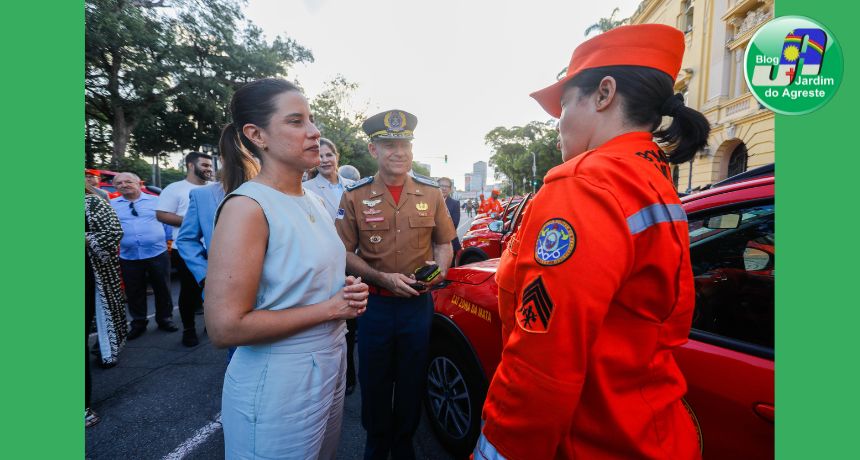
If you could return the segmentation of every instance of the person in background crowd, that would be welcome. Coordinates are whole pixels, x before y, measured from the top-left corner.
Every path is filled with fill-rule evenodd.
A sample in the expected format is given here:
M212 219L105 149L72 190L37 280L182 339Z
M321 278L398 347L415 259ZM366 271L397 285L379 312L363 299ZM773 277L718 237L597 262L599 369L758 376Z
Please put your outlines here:
M621 26L588 40L574 50L565 78L532 95L549 114L558 118L563 163L547 173L543 186L526 210L521 225L501 257L496 277L504 345L501 360L489 387L483 411L485 422L473 457L519 459L580 458L621 459L640 458L701 459L700 433L683 398L687 387L672 352L688 340L695 300L686 217L672 181L670 163L686 163L706 144L710 125L702 114L685 106L681 94L673 95L674 80L679 71L685 47L684 32L661 24ZM667 156L653 138L674 148ZM658 131L663 117L671 117L671 125Z
M369 117L361 126L370 139L369 152L377 161L379 169L375 176L366 178L347 188L340 205L344 216L334 222L345 247L348 273L359 276L372 284L367 313L359 319L358 335L359 375L362 405L362 424L367 432L364 459L387 459L390 452L395 459L414 459L412 438L419 422L421 397L426 377L426 363L433 306L428 287L442 281L452 259L451 241L456 233L437 184L431 180L409 175L412 159L412 140L417 117L402 110L391 110ZM417 284L413 272L432 262L439 266L441 273L428 284Z
M316 168L318 174L313 178L304 183L304 187L324 199L325 206L332 218L335 219L339 207L340 201L345 186L353 185L354 181L341 177L338 173L338 164L340 156L335 145L329 140L324 138L320 138L320 164Z
M192 152L185 155L186 176L184 180L172 183L165 187L158 199L157 216L158 220L173 227L172 240L177 241L180 227L188 208L190 199L189 194L191 190L205 185L212 179L212 156L198 152ZM171 262L180 279L179 309L183 328L182 345L189 347L196 346L199 342L196 332L194 312L202 309L202 289L182 258L178 251L171 251Z
M353 181L358 181L361 177L359 170L355 167L351 165L342 165L338 170L339 175L344 178L349 179Z
M345 250L336 233L331 218L320 198L304 190L301 180L302 172L319 164L319 130L315 127L307 100L296 86L282 79L258 79L236 90L230 104L231 121L222 131L220 146L226 190L231 190L216 213L205 286L207 330L215 347L238 346L227 368L222 395L222 418L226 458L335 459L342 424L346 366L345 319L357 317L366 310L367 285L352 277L345 277ZM248 181L257 165L253 158L259 158L260 173Z
M200 286L204 289L208 262L208 252L210 247L216 212L225 195L232 192L243 183L252 178L259 172L259 166L255 160L246 166L246 175L234 177L233 183L218 182L193 189L189 192L189 205L177 238L176 247L187 266ZM229 364L236 347L228 347L227 362Z
M461 207L468 217L471 217L470 209L471 207L471 200L467 199L465 200L464 200L461 206Z
M222 184L218 182L192 189L189 193L189 204L178 233L175 245L177 252L187 268L201 288L201 296L205 282L208 259L208 248L211 243L212 231L214 226L215 212L226 194ZM182 343L188 346L196 346L199 342L196 334L184 334Z
M147 313L146 285L148 281L152 288L155 298L155 318L159 329L172 333L179 329L172 322L173 306L168 284L169 276L169 261L163 226L156 218L157 197L141 192L141 179L132 172L118 173L112 182L121 195L110 201L117 214L123 229L123 235L120 245L120 265L128 302L129 313L132 319L128 340L134 340L144 333L148 322Z
M86 183L85 188L85 359L85 426L90 427L98 423L100 418L91 407L92 383L88 353L88 339L94 320L99 339L100 363L102 367L112 367L117 364L119 352L125 344L128 327L125 315L125 298L121 287L118 256L119 244L123 234L122 227L114 210L107 201L99 198L94 187Z
M460 207L458 201L454 199L450 196L453 187L453 183L451 179L446 177L441 177L437 181L445 202L448 212L452 219L455 230L459 227L460 219ZM457 252L462 248L458 238L455 233L455 238L451 241L454 256L456 256ZM452 267L453 265L453 257L452 259Z
M498 217L503 211L502 206L498 198L500 195L500 191L496 189L492 189L490 198L483 201L481 207L478 212L481 213L485 213L493 217Z
M338 166L340 156L333 142L324 138L320 138L320 163L317 167L318 175L314 178L304 183L305 188L323 198L326 208L332 219L336 219L344 187L352 185L354 181L340 176ZM348 318L346 338L347 348L346 395L351 395L354 391L356 383L354 360L354 350L357 320Z
M107 201L111 200L110 199L108 193L105 191L100 189L99 187L101 176L100 170L94 169L85 169L85 180L87 184L91 186L91 189L87 189L89 193L93 194Z

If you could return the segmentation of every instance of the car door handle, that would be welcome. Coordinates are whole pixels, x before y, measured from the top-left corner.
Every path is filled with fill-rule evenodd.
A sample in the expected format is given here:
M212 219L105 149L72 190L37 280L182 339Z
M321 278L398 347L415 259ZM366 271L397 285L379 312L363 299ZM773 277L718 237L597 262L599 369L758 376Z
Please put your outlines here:
M754 405L754 412L759 416L765 420L769 422L773 423L775 418L775 409L773 405L760 403Z

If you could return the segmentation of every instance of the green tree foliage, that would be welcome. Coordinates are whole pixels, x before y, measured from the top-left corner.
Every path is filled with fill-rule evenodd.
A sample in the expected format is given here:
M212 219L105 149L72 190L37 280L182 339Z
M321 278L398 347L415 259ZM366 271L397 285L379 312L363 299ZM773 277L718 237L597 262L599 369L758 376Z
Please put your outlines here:
M417 174L429 177L430 175L430 171L424 166L413 161L412 166L413 172Z
M524 126L504 127L495 128L485 135L485 143L492 148L494 152L490 159L489 164L494 168L497 178L505 177L505 194L522 193L524 178L527 185L527 190L531 192L533 155L535 153L536 173L535 178L537 182L536 189L542 185L542 179L549 169L561 163L561 155L557 148L558 138L558 133L555 127L555 121L541 122L533 121Z
M340 157L340 165L351 165L356 167L363 177L374 174L377 168L376 162L370 155L367 148L368 140L360 126L366 117L363 111L351 112L345 108L350 97L358 85L347 80L343 76L339 75L331 81L327 82L323 90L311 103L311 108L315 118L315 122L324 137L332 141L337 147Z
M198 150L202 144L217 144L220 128L225 122L229 98L239 85L257 78L285 75L296 62L313 62L312 53L290 39L276 37L271 43L267 42L260 28L246 21L237 0L174 0L166 8L163 1L105 0L85 0L86 29L85 55L86 75L87 161L93 161L105 152L104 136L109 136L110 164L119 165L130 146L134 154L154 154L185 149Z
M609 17L600 18L597 23L595 23L586 28L584 34L586 37L595 32L603 33L628 23L630 18L617 19L616 16L621 8L615 7L612 11ZM567 71L567 65L557 74L557 81L564 77Z
M599 19L598 22L587 27L584 33L586 37L593 32L603 33L625 24L629 21L629 18L617 19L616 16L620 10L620 7L615 7L612 11L609 17Z

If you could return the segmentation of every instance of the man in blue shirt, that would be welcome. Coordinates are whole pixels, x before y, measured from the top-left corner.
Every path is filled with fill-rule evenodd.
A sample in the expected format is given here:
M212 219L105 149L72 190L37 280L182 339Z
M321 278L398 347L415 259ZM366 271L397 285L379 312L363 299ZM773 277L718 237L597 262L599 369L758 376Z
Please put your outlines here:
M189 204L184 216L174 245L183 263L199 287L200 297L202 298L208 264L208 250L211 240L216 212L218 207L225 196L225 191L221 183L218 182L191 189L189 195ZM199 340L194 329L186 326L183 335L182 343L186 346L195 346L199 344ZM233 347L227 356L232 356Z
M155 318L159 328L168 332L174 332L178 330L171 320L173 307L168 283L169 275L169 260L163 225L156 218L157 197L142 193L140 178L132 173L121 173L114 176L113 184L121 195L110 201L117 213L124 233L120 245L120 264L127 297L130 315L132 319L128 340L135 339L144 333L148 322L147 317L146 286L148 280L152 287L155 298Z

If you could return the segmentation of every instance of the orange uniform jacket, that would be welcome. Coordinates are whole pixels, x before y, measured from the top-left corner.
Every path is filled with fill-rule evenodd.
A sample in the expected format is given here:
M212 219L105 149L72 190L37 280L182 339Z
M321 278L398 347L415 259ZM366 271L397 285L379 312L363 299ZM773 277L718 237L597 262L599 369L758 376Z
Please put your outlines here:
M478 211L480 213L502 213L503 209L499 200L491 197L491 198L485 200L481 205Z
M501 362L491 383L484 408L484 437L507 459L699 458L700 450L697 428L682 399L687 387L671 351L687 341L694 305L694 292L686 217L672 183L666 158L647 132L624 134L549 171L544 185L527 210L521 227L504 252L497 273L504 346Z

